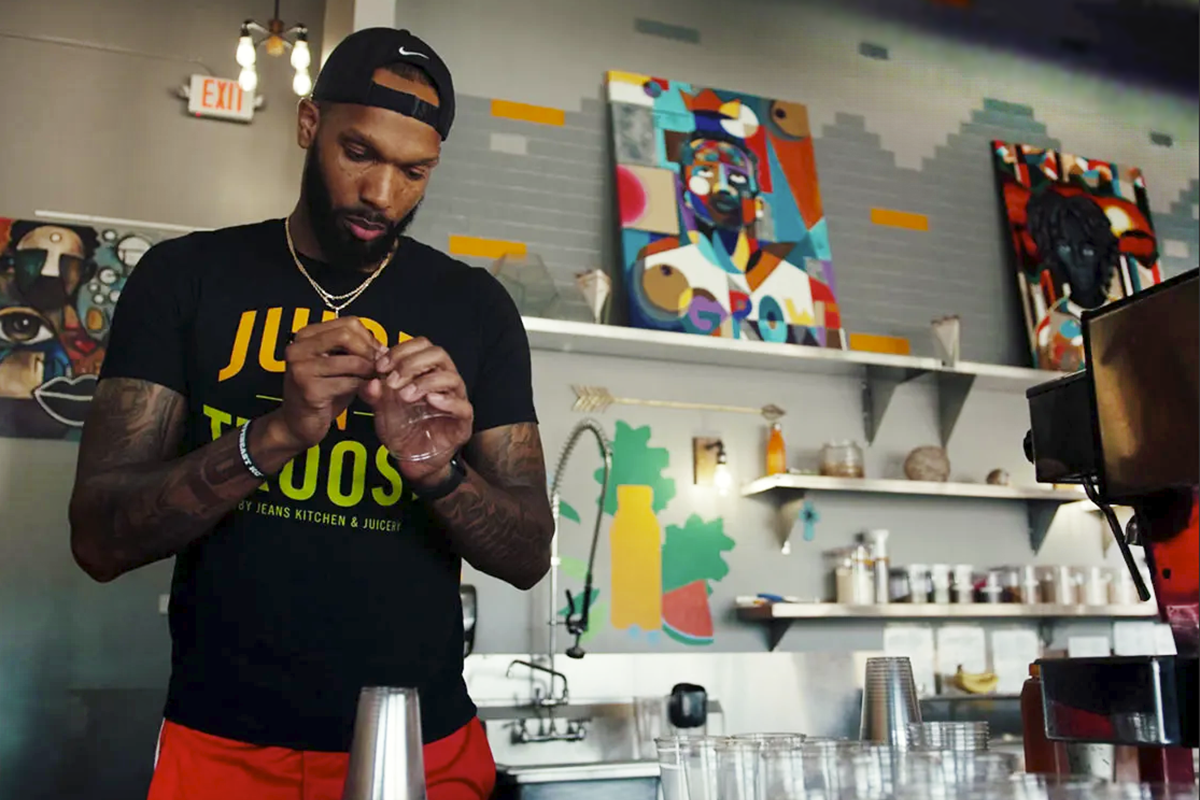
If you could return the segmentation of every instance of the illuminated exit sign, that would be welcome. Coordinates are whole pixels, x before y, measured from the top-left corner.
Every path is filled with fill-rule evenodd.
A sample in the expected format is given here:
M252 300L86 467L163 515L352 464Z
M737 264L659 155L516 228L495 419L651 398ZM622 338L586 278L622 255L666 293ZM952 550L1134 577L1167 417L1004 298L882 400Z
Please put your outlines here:
M242 89L236 80L226 79L203 75L192 75L188 100L188 112L198 116L250 122L254 115L255 97Z

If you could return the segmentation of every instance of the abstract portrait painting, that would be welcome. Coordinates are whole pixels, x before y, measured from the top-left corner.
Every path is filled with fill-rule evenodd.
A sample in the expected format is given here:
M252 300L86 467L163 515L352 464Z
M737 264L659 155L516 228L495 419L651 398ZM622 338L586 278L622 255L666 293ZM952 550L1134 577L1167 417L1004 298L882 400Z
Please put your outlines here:
M847 340L838 307L828 233L819 191L807 109L801 104L624 72L607 73L619 211L624 283L632 326L722 337L845 349Z
M1017 275L1034 367L1050 370L1075 371L1085 366L1081 317L1084 310L1097 308L1162 281L1156 236L1153 230L1144 180L1139 170L1029 145L993 141L993 158L1014 250Z
M82 427L105 353L113 315L122 287L143 253L151 246L153 237L143 233L30 220L0 219L0 437L71 439Z

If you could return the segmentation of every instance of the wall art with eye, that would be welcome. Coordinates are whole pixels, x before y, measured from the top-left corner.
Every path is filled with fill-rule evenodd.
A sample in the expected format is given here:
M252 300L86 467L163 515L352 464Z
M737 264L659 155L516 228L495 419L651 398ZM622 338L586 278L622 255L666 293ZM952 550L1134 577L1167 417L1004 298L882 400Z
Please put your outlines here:
M48 222L0 218L0 436L28 438L75 439L86 415L106 349L113 312L124 284L143 253L160 237L146 233Z
M804 105L624 72L608 72L607 82L613 139L625 289L632 326L714 336L845 349L848 344L837 301L830 245L819 190L808 114Z
M1080 370L1084 362L1081 316L1083 310L1097 308L1162 281L1159 250L1151 219L1144 179L1138 169L1023 144L993 141L993 160L1010 231L1033 366L1044 369L1068 371Z

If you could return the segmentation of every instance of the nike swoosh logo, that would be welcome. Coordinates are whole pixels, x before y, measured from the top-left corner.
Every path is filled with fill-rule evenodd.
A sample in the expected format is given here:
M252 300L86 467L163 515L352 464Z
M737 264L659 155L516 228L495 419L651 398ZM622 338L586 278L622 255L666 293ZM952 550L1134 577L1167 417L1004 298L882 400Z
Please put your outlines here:
M404 56L419 57L428 59L428 55L418 52L410 51L406 50L402 45L398 51L400 55Z

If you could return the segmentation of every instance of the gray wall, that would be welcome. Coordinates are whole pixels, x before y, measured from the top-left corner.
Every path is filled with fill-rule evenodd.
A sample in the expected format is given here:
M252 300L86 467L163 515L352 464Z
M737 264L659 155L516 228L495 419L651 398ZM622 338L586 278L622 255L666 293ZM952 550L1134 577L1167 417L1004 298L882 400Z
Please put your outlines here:
M929 319L953 312L963 317L963 356L972 360L1028 366L1028 351L990 159L991 138L1056 147L1143 168L1159 233L1180 256L1163 256L1167 275L1191 268L1200 258L1197 104L1165 92L934 36L920 30L818 3L614 2L601 7L544 0L512 0L501 8L484 1L400 0L396 21L419 32L454 65L460 114L414 232L437 247L460 235L521 241L556 273L620 268L614 242L603 72L620 69L804 102L808 105L844 323L851 331L907 336L916 353L930 354ZM1006 563L1109 563L1094 515L1063 513L1039 555L1031 553L1021 504L819 495L813 499L821 516L816 539L780 557L764 502L712 498L691 485L691 436L721 435L740 481L758 477L765 434L761 421L736 416L615 408L603 420L611 435L617 420L651 428L651 446L667 449L677 497L658 517L664 528L697 513L707 521L719 517L737 546L723 557L730 570L709 599L716 620L715 651L762 648L761 631L737 623L728 612L733 598L762 591L818 597L824 584L820 551L849 543L857 531L876 526L893 529L893 563L960 560L982 566ZM537 399L551 462L573 424L571 383L603 385L619 396L783 406L792 466L810 466L821 443L832 438L862 438L857 381L536 353ZM956 478L979 481L994 467L1005 467L1019 483L1034 480L1019 447L1028 422L1023 397L1016 391L972 394L948 449ZM532 608L516 592L467 570L481 592L479 652L512 652L541 644L548 600L536 595ZM905 453L937 439L933 388L918 382L901 388L868 459L868 475L898 478ZM795 627L781 645L785 649L879 647L881 628L870 624L837 629ZM563 553L570 558L585 558L595 484L588 468L572 465L564 494L584 515L586 524L563 523ZM606 651L679 650L686 646L607 629L601 612L593 647ZM492 98L537 104L565 111L561 127L495 117ZM928 216L928 233L882 227L869 221L873 206ZM674 40L636 32L636 18L649 18L680 27ZM598 551L599 603L609 592L606 543ZM887 49L886 61L859 55L864 41ZM1171 133L1173 148L1150 144L1151 130Z
M236 78L233 52L242 19L271 12L271 4L213 0L190 2L51 0L33 3L12 1L0 16L0 105L3 109L3 145L0 149L0 216L26 218L44 210L210 227L287 214L294 202L303 157L294 140L294 98L288 62L260 59L260 89L267 102L250 125L190 118L173 92L195 72ZM38 798L133 798L146 791L169 666L169 640L157 600L169 584L170 564L156 564L101 587L75 567L68 548L66 511L77 448L72 443L0 438L0 796ZM297 0L283 4L284 17L309 23L314 42L321 42L322 1Z
M454 65L463 111L416 232L436 247L451 233L518 239L564 268L612 266L600 78L606 68L638 69L809 102L818 136L818 159L847 315L853 329L911 335L921 349L928 317L954 310L968 315L967 357L1015 362L1013 302L996 231L985 230L994 202L978 145L989 133L971 125L996 125L1028 139L1031 124L1080 153L1129 160L1144 167L1156 196L1157 223L1196 257L1196 109L1145 91L920 37L880 21L814 14L806 4L686 2L570 4L538 0L434 2L401 2L397 20L427 35ZM234 76L232 48L240 19L268 8L225 0L189 4L126 0L102 4L51 0L9 4L0 24L5 146L0 152L0 214L21 218L44 209L208 227L284 214L292 204L302 157L294 145L291 84L283 62L264 65L260 80L268 105L250 126L190 119L171 92L204 61L219 75ZM0 795L28 797L133 797L148 775L168 661L168 641L157 598L167 588L169 565L155 565L99 587L75 569L67 549L66 508L76 449L71 443L0 440ZM756 475L762 429L754 418L620 409L604 418L652 428L651 445L668 449L677 498L660 517L664 525L720 517L737 546L725 557L731 572L712 588L718 623L714 650L760 650L760 632L733 623L726 611L734 595L764 590L814 595L822 573L817 550L847 542L863 526L892 527L896 560L947 558L981 564L1030 559L1021 508L1004 505L822 497L817 539L782 558L767 528L768 510L758 502L713 498L690 488L690 436L721 434L740 480ZM568 384L584 380L630 396L784 406L794 463L832 436L858 437L857 386L850 381L578 358L538 353L534 379L551 462L574 421ZM1025 416L1018 394L983 393L971 399L949 449L956 474L977 479L996 465L1028 480L1018 449ZM531 646L532 620L543 617L541 589L525 596L466 570L481 592L481 652L516 652ZM867 462L874 475L894 474L899 456L936 436L930 387L903 386ZM901 256L904 234L862 228L863 209L916 193L911 209L972 232L951 251ZM1103 560L1094 519L1064 519L1039 557L1054 560ZM566 108L569 125L558 129L493 119L485 111L493 96ZM790 634L783 648L849 650L878 644L877 628ZM632 34L633 17L651 15L692 24L704 9L701 47ZM594 650L684 650L676 643L639 641L600 626ZM575 463L565 495L587 517L596 488L587 465ZM493 150L493 131L528 137L530 157ZM893 47L891 62L872 62L857 56L857 42L868 37ZM27 39L44 36L156 53L154 58ZM284 3L284 14L320 26L319 2ZM1168 130L1177 138L1172 150L1151 149L1144 139L1149 128ZM564 554L581 558L585 544L581 526L564 532ZM606 591L607 548L601 548L599 586ZM866 182L879 187L879 201L855 188ZM788 38L764 40L767 29L789 32ZM1033 111L988 105L992 97ZM953 264L936 277L925 263Z

